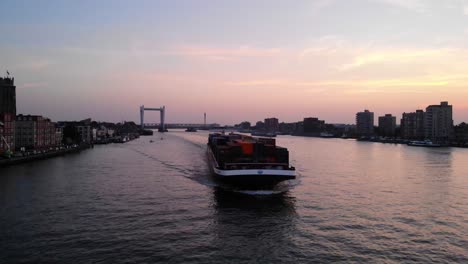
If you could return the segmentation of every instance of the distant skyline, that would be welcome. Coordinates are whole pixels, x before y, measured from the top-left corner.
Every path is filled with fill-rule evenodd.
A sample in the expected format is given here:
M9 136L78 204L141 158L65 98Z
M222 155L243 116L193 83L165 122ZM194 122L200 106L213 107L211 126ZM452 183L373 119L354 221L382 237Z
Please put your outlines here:
M310 116L319 118L329 123L355 123L355 113L369 108L377 117L389 113L400 119L403 112L411 112L446 100L453 106L455 124L468 121L468 1L382 0L226 1L115 1L40 1L2 0L0 4L0 75L6 75L7 70L16 78L18 114L42 114L54 120L77 120L89 117L99 121L139 121L139 105L151 107L167 106L166 121L170 123L203 123L203 113L207 113L207 123L235 124L244 121L254 122L269 117L276 117L282 122L298 121ZM159 113L147 113L146 122L159 122Z

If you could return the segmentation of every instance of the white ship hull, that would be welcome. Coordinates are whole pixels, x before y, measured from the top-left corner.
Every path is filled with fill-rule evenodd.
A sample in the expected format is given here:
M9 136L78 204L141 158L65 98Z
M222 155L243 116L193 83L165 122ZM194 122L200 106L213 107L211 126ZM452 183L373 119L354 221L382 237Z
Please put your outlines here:
M249 168L241 169L221 169L216 160L209 146L207 152L210 168L212 172L217 179L226 183L238 186L253 188L262 187L270 187L275 185L282 181L293 179L295 179L296 175L294 168L284 169L275 169L273 165L272 168L265 168L253 169Z

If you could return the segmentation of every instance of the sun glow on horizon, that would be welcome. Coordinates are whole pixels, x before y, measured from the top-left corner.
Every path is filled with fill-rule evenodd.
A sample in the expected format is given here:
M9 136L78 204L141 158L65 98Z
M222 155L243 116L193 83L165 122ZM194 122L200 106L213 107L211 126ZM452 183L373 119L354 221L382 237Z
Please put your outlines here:
M287 121L299 120L305 116L317 116L331 122L353 122L355 112L369 107L376 112L391 112L397 115L401 112L414 110L421 106L447 101L454 105L456 122L467 121L468 74L468 37L466 7L460 4L431 1L412 4L389 0L368 2L298 1L284 5L273 1L268 7L254 1L248 5L222 1L208 5L187 1L183 7L170 3L148 3L144 7L122 3L111 5L105 1L101 3L74 3L70 6L54 3L45 3L48 11L43 14L34 12L34 5L26 6L24 11L30 16L19 16L16 10L18 4L14 1L5 1L5 8L13 10L0 19L0 34L11 37L0 39L0 60L16 77L19 111L29 113L41 113L54 119L81 119L89 116L101 120L138 120L136 107L142 104L169 106L168 117L181 122L199 119L199 112L210 112L214 122L229 123L275 116ZM95 13L82 12L92 7ZM181 13L185 19L174 19ZM78 18L82 22L75 24L71 22Z

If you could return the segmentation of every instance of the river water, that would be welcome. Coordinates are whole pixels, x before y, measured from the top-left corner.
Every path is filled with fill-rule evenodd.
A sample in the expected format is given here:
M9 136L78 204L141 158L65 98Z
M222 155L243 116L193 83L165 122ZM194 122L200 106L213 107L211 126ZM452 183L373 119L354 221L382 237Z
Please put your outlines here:
M205 156L207 132L188 133L180 131L146 137L124 144L103 145L76 154L0 169L0 263L32 262L69 263L250 263L371 262L438 262L443 263L468 262L468 149L444 148L433 149L347 140L278 136L277 143L290 149L291 162L297 169L298 179L287 182L270 191L235 190L225 186L218 186L210 176Z

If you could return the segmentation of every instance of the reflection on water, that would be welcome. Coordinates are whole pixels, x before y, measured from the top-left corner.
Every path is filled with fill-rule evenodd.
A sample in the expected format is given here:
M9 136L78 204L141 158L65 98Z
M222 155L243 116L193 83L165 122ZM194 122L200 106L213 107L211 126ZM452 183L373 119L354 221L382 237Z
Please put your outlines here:
M423 162L422 166L426 169L426 175L434 175L434 172L437 172L437 176L444 176L446 177L451 175L452 171L452 154L453 148L425 148L424 151Z
M294 198L285 193L270 195L254 195L242 193L226 191L217 187L214 191L215 209L214 231L216 235L213 243L219 249L213 254L219 259L229 260L236 263L244 261L259 262L269 263L287 259L287 253L285 249L294 246L290 238L296 231L296 227L297 215L295 211Z
M290 149L291 160L299 175L299 180L287 182L281 188L269 191L236 190L216 183L210 175L205 156L207 132L188 133L177 131L143 138L127 143L99 146L76 155L71 155L0 169L0 250L1 262L102 263L154 262L177 263L235 262L293 263L330 262L447 262L468 263L468 176L468 149L443 148L433 149L347 140L277 136L278 144Z

